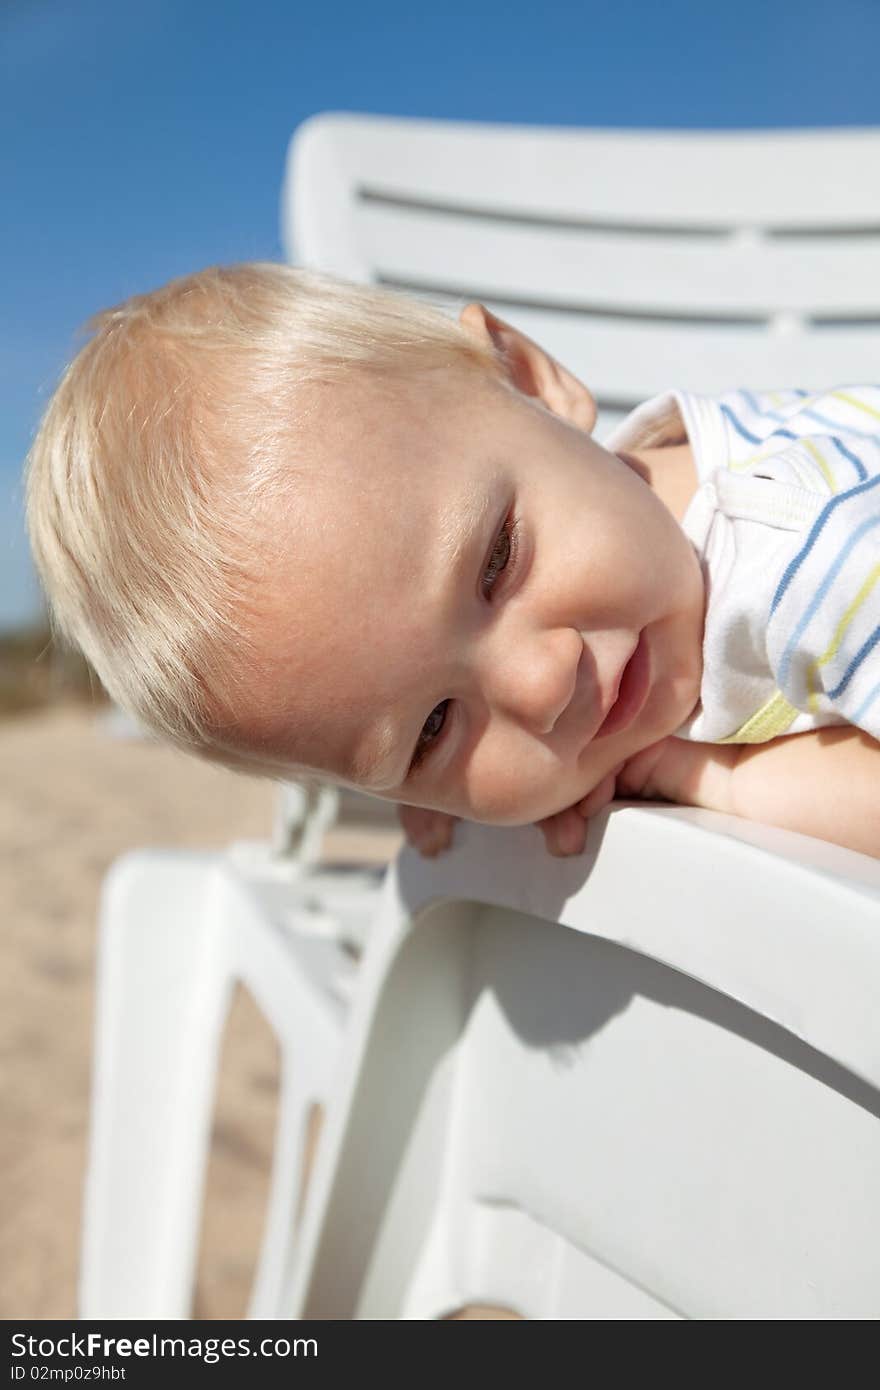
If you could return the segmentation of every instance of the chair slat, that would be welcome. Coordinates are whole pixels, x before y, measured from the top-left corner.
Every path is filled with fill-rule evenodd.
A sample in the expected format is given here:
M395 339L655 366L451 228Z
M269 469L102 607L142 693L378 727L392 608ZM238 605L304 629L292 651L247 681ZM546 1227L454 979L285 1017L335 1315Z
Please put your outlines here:
M880 136L872 129L722 132L607 130L493 125L334 114L316 117L299 128L295 140L321 177L367 193L440 201L458 207L649 226L721 228L749 226L806 231L817 228L874 228L880 227L880 181L877 177Z
M875 237L821 237L786 239L728 235L715 237L600 231L451 215L368 200L357 204L355 233L375 278L465 295L474 293L536 305L701 314L741 320L750 316L767 319L782 311L805 313L811 317L871 319L880 330L880 227Z

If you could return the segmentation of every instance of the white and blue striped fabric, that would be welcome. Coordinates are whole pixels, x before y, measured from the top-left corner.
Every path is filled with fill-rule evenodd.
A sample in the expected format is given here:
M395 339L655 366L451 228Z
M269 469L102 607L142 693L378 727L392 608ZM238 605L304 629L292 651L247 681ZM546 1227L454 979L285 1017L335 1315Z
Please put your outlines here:
M858 385L811 393L803 390L733 391L716 398L673 391L641 405L616 432L608 447L654 446L689 439L701 483L681 523L703 562L708 592L700 705L676 735L704 742L757 743L827 725L852 723L880 740L880 385Z

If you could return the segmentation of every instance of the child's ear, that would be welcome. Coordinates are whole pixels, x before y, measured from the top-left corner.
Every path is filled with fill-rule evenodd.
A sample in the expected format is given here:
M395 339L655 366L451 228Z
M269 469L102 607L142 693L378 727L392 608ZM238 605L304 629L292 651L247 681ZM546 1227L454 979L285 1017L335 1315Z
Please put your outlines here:
M495 346L503 355L511 383L523 394L539 398L550 411L589 433L596 423L597 408L595 400L586 386L522 332L498 317L477 301L464 306L459 316L460 324L475 337Z

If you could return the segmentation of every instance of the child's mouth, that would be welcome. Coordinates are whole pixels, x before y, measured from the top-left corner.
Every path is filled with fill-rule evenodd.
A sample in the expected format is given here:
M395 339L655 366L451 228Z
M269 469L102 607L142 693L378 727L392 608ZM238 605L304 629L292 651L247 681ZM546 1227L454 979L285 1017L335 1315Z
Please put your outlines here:
M593 738L598 738L624 729L633 721L643 706L648 693L651 671L651 658L644 630L641 631L638 642L621 675L616 699Z

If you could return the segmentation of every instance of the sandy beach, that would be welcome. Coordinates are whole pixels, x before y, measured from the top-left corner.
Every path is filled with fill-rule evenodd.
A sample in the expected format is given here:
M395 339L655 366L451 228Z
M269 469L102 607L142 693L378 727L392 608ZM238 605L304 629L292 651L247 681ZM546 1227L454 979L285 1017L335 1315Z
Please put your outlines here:
M271 783L242 778L146 742L112 737L93 710L72 704L0 722L0 881L3 906L0 987L0 1097L4 1119L0 1143L0 1318L51 1318L75 1317L81 1195L87 1142L97 904L101 881L110 863L127 849L145 846L221 848L237 839L269 839L277 794ZM277 1079L275 1043L251 1000L240 993L229 1021L217 1104L194 1315L242 1317L266 1192ZM385 862L400 842L393 808L353 797L325 844L326 859Z

